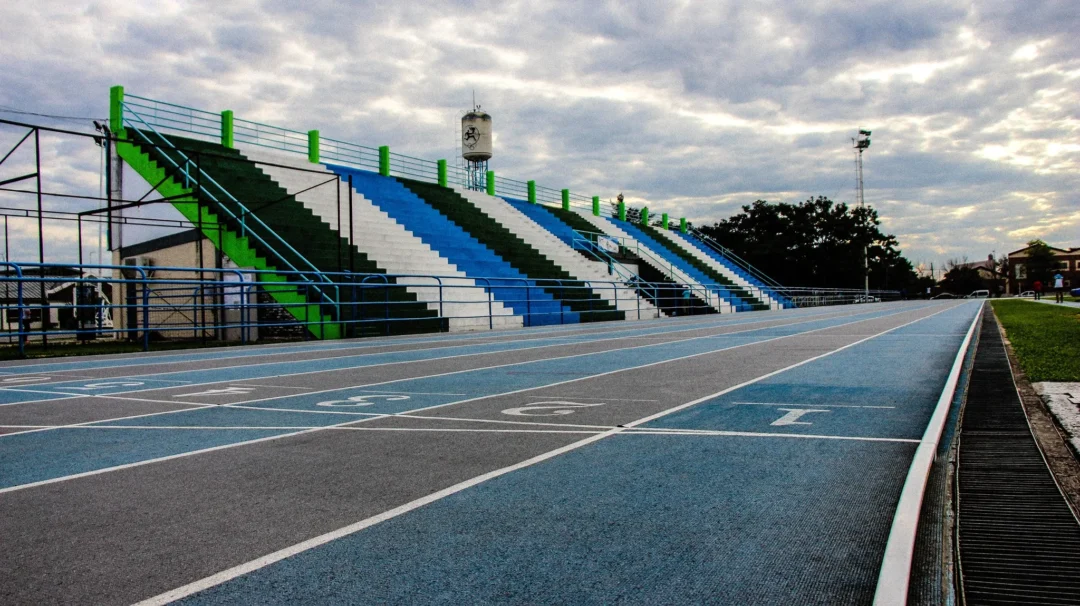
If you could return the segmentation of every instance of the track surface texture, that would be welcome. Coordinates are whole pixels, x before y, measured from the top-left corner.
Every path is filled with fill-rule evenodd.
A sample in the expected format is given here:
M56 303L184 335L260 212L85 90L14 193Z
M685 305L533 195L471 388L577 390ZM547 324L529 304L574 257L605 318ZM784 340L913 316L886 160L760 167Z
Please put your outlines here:
M972 378L960 428L959 465L957 474L959 559L964 602L971 606L986 604L1080 604L1080 526L1056 484L1031 433L1013 378L1004 345L995 319L991 313L984 315Z
M593 603L870 604L901 488L957 352L980 307L978 302L908 302L508 331L15 363L0 366L0 604L88 603Z

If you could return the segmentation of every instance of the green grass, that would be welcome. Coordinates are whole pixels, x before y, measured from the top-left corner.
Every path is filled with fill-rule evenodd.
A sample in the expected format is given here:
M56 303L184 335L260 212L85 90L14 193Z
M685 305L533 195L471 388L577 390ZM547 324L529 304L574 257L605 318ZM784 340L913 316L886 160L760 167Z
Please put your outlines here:
M1021 366L1031 382L1049 381L1080 382L1080 310L1019 300L999 300L992 302L994 311L1003 325Z

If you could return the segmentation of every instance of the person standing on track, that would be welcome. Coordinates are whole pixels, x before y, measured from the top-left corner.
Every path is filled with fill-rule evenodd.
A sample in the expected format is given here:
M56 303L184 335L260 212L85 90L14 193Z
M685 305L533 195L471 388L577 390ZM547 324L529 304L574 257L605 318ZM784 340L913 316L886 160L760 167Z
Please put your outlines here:
M1064 303L1064 285L1063 278L1062 274L1059 273L1054 275L1055 303Z
M1033 284L1034 300L1040 300L1042 292L1042 281L1036 280Z

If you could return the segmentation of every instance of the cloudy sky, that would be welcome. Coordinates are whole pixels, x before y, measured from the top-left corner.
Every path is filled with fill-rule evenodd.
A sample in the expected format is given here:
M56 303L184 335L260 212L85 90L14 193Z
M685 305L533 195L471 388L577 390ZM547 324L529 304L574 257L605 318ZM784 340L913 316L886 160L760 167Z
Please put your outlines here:
M896 0L858 3L806 0L783 2L550 2L545 0L435 3L236 0L227 2L6 2L0 11L0 109L87 118L107 116L108 86L122 83L130 93L211 110L233 109L237 116L328 136L430 159L455 157L461 112L470 106L472 92L494 119L496 138L492 168L500 175L610 199L622 190L631 202L702 223L724 218L756 199L797 202L818 194L849 203L854 199L854 161L850 139L859 127L873 130L873 145L865 157L866 197L914 263L1007 252L1038 236L1058 246L1080 246L1080 13L1074 1L965 2ZM72 166L88 173L70 178L96 187L99 156L82 151ZM0 118L37 120L85 131L90 124L5 113ZM0 145L17 133L0 129Z

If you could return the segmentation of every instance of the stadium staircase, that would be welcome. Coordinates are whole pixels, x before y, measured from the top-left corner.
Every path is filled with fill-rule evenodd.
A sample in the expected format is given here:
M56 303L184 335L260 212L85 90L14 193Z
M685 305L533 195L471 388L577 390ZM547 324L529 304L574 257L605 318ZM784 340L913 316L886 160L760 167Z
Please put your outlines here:
M119 155L178 209L190 222L200 225L208 238L240 267L271 271L256 275L261 287L316 338L335 338L379 332L393 334L446 330L446 322L402 287L378 288L378 301L366 300L367 287L353 288L336 285L324 273L351 267L362 273L387 273L342 239L340 235L239 152L217 144L176 136L165 137L157 132L127 128L128 141L117 146Z
M684 242L667 235L675 233L649 225L631 224L632 228L637 230L640 235L646 236L659 246L674 254L707 277L712 283L724 286L731 295L728 299L735 306L737 311L776 309L771 299L757 288L751 285L739 282L733 272L722 271L690 251Z
M330 225L340 224L342 233L351 235L351 241L355 247L388 273L397 275L397 282L439 315L446 318L450 331L521 327L523 318L501 302L492 299L487 291L464 272L355 189L352 194L352 215L350 219L348 183L328 168L293 156L269 152L253 146L240 147L243 154L317 216Z
M484 286L494 299L524 318L524 325L529 326L579 322L578 315L571 309L563 305L550 293L532 283L527 275L513 266L407 187L400 180L380 176L371 172L338 165L325 165L346 181L351 177L354 189L421 240L447 258L449 262Z
M621 279L641 299L657 310L661 317L685 312L688 305L695 308L691 313L709 313L703 302L676 300L678 296L673 294L679 286L667 276L651 270L648 265L641 264L636 256L624 250L622 254L611 254L597 247L594 241L588 234L607 236L575 212L557 207L531 203L511 198L503 198L509 203L533 220L591 263L600 263L612 270L607 279ZM631 269L625 264L629 261L637 263L636 268Z
M502 198L471 190L455 187L455 191L485 214L530 246L568 275L583 281L613 307L626 313L628 319L656 318L658 309L631 289L610 284L618 278L608 272L607 264L588 260L551 231L553 230L574 232L538 206L535 213L527 213L527 209L515 205ZM532 217L541 217L541 212L551 218L542 225Z
M578 315L580 322L626 320L626 314L618 310L585 283L570 274L468 200L453 190L433 184L406 179L398 179L408 188L449 219L508 262L516 269L536 281L536 284Z
M711 284L712 280L694 269L670 252L665 253L666 249L655 243L642 242L644 238L629 222L582 213L577 213L592 225L593 229L620 239L621 245L630 248L641 260L666 277L678 284L687 285L699 284L706 285ZM691 294L704 302L719 313L731 313L737 310L730 300L730 293L727 298L721 293L710 291L706 292L702 289L692 289Z
M691 230L689 234L684 234L674 231L664 233L685 243L688 251L695 255L701 255L703 260L716 266L717 270L722 272L729 271L734 274L734 280L738 283L759 289L780 308L791 308L795 306L790 299L781 294L784 287L706 235L696 230Z

